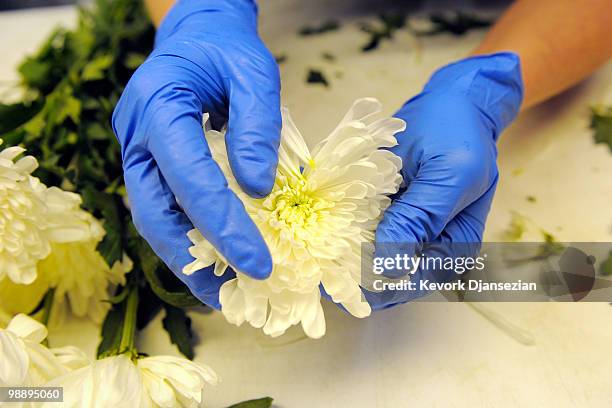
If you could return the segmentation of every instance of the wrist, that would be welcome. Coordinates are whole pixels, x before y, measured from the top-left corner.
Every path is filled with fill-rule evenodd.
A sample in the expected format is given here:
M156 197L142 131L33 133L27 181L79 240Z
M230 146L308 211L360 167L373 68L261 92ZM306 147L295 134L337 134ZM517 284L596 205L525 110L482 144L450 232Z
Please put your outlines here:
M257 30L257 6L254 0L178 0L163 19L156 34L155 43L156 47L170 36L183 31L199 33L213 33L218 34L230 29L244 32Z
M456 94L466 98L470 103L474 104L487 120L491 122L494 132L494 138L497 139L499 134L515 119L519 112L523 97L523 83L521 75L520 62L518 55L508 52L470 57L443 67L436 71L425 86L423 92L427 93L448 92Z

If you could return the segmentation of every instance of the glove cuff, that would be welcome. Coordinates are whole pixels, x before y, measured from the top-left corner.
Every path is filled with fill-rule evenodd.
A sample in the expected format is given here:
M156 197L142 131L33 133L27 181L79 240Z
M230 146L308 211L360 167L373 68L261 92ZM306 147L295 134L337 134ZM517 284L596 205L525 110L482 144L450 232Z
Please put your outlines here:
M449 91L458 93L466 97L492 122L495 141L502 131L515 119L519 112L523 97L523 84L519 56L511 52L502 52L493 54L470 57L443 67L434 73L424 88L424 92Z
M214 32L218 33L224 28L229 26L241 31L256 31L258 10L255 0L178 0L161 22L155 37L155 47L175 33L184 29L199 32ZM206 16L206 18L197 18L197 16Z

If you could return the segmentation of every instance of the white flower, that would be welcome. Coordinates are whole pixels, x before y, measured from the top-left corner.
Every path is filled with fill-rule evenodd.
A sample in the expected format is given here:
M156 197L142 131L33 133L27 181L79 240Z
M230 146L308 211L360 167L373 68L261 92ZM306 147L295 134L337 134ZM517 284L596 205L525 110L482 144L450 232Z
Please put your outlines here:
M206 383L213 385L217 384L218 379L212 368L194 363L186 359L169 356L154 356L144 358L137 361L137 366L141 370L144 386L148 396L156 407L185 407L194 408L199 407L202 401L202 391Z
M405 129L405 122L396 118L373 118L381 109L380 103L371 97L357 100L333 132L310 152L287 110L283 108L283 125L276 182L270 195L263 199L254 199L242 192L231 172L222 133L207 129L207 140L233 191L238 195L261 232L271 252L274 265L271 276L265 280L254 280L236 270L236 278L225 283L220 290L221 309L229 322L239 325L246 321L255 327L263 327L264 332L272 336L282 335L291 325L300 323L308 337L319 338L325 333L325 320L320 301L320 283L336 303L342 304L347 311L358 317L368 316L372 310L363 299L359 285L360 279L361 243L373 241L375 229L384 211L390 203L388 196L396 192L401 182L401 159L384 148L397 145L394 134ZM188 275L215 262L215 274L222 275L229 265L196 229L187 234L194 245L189 249L195 260L182 271Z
M45 326L33 319L23 314L19 314L13 318L6 329L0 330L0 386L36 386L41 385L53 378L64 374L75 368L80 367L87 362L86 358L80 350L74 347L69 347L49 349L40 343L47 337L47 330Z
M89 318L96 323L101 323L111 304L103 301L108 299L113 288L117 285L125 283L125 275L132 269L132 262L125 254L122 262L116 262L111 269L95 248L105 234L98 220L84 211L79 213L89 229L90 240L62 243L51 243L51 253L37 264L37 279L26 285L16 283L9 279L0 280L0 310L10 315L29 312L34 309L49 288L55 288L51 319L51 323L55 325L62 323L69 312L76 316Z
M0 151L0 280L8 276L14 283L28 284L35 280L37 275L36 263L48 256L51 250L51 243L77 242L89 239L89 226L80 208L81 198L76 194L63 191L55 187L48 188L37 178L30 175L38 165L36 159L31 156L24 156L16 161L14 160L26 150L20 147L10 147Z
M69 307L76 316L88 316L95 322L100 322L109 307L103 300L107 298L112 285L123 284L125 274L131 270L131 261L127 257L110 268L95 248L102 239L104 231L99 221L80 208L81 200L79 195L54 187L48 188L31 174L37 167L36 159L29 155L14 161L25 149L18 147L11 147L0 151L0 295L0 308L9 314L31 311L48 288L55 288L54 322L59 321Z
M199 407L202 400L202 391L206 383L214 384L218 381L215 373L209 368L182 358L167 356L146 357L133 362L131 358L124 354L101 359L87 366L69 373L46 384L46 386L60 386L64 388L64 408L107 408L192 407Z
M101 323L111 305L103 301L109 298L109 294L114 287L125 284L125 276L132 268L132 261L125 254L122 262L116 262L111 269L101 255L97 252L96 246L104 234L97 220L91 217L92 227L99 228L99 232L93 235L99 237L87 241L62 244L53 244L51 254L45 259L39 263L38 270L41 278L46 280L49 286L55 288L52 321L56 323L61 323L70 310L75 316L82 317L86 316L96 323Z

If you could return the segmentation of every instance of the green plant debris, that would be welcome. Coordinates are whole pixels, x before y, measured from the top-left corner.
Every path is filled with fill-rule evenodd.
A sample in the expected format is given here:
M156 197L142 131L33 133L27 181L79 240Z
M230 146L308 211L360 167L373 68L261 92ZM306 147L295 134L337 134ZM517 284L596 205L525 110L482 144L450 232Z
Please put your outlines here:
M511 214L511 219L509 225L503 233L503 237L504 241L509 242L516 242L520 240L524 234L527 229L527 218L521 214L517 212L513 211Z
M383 14L379 16L379 24L374 25L369 23L362 23L360 29L369 35L369 40L360 48L364 52L369 52L378 48L380 44L383 40L389 40L393 38L395 32L399 29L403 28L406 24L406 16L403 14Z
M595 143L606 144L612 154L612 106L598 106L591 109L591 120L590 127L593 131L593 135Z
M444 33L449 33L456 36L461 36L471 30L485 28L491 26L494 21L481 18L468 13L457 11L447 13L437 13L429 15L429 19L433 27L429 30L419 32L415 31L415 35L428 36Z
M276 63L280 65L281 64L287 61L288 57L286 54L279 54L274 56Z
M608 255L607 259L603 261L600 265L599 271L600 275L605 276L612 276L612 250L610 250L608 254Z
M309 69L307 74L306 83L311 84L320 84L324 86L325 87L329 87L329 83L325 76L320 70L314 69Z
M536 197L532 195L528 195L527 197L526 195L526 200L531 203L536 203L537 201Z
M329 62L333 62L337 60L336 59L335 55L329 52L324 52L321 54L321 58Z
M551 234L547 232L542 230L541 233L544 239L544 243L540 247L537 254L532 258L535 260L541 260L546 259L552 256L562 254L566 247L557 241L555 237Z
M310 25L304 26L298 30L298 34L301 36L308 36L324 34L325 33L339 30L341 26L337 20L328 20L318 25Z
M273 399L269 397L265 397L263 398L250 400L239 403L232 405L227 408L270 408L272 405Z
M543 241L531 255L517 259L506 260L511 264L518 264L531 261L545 260L552 256L561 254L567 248L557 241L553 235L546 231L534 225L534 223L525 216L513 210L511 216L511 220L509 225L502 235L505 242L519 242L528 230L533 231L536 227L543 240Z

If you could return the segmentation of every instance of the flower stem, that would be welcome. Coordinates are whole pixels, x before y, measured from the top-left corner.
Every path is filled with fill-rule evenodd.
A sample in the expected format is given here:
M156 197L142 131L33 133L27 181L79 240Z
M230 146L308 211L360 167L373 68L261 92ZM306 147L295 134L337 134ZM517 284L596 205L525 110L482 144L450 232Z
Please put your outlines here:
M120 352L133 352L135 348L134 342L135 338L137 316L138 302L139 298L137 285L132 285L126 301L124 320L123 325L120 345L119 348Z

